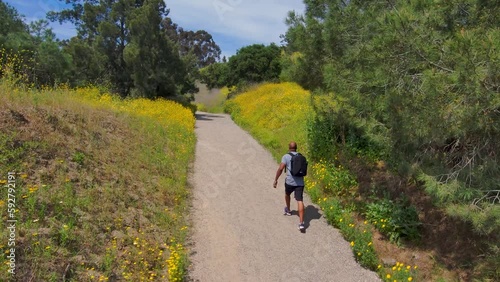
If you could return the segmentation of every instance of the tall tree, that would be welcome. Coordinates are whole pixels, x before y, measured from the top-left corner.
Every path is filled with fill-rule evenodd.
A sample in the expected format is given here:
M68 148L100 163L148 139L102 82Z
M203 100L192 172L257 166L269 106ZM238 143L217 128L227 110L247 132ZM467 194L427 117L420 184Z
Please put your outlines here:
M83 86L87 84L107 84L111 81L109 72L106 70L104 62L108 59L102 52L97 52L94 46L89 44L86 40L78 37L73 37L63 45L63 49L66 54L70 55L72 62L73 70L72 68L71 81L74 86Z
M0 40L9 34L14 33L25 32L27 31L27 27L22 18L14 8L7 3L2 0L0 0ZM3 44L4 41L0 41L0 44Z
M181 55L186 56L191 53L197 58L197 67L200 68L204 67L219 61L221 52L220 47L215 42L210 34L204 30L192 31L187 31L180 27L167 17L164 20L162 24L167 35L173 41L178 44Z
M185 69L181 60L176 54L171 42L166 37L158 28L165 13L165 3L161 0L152 0L141 7L136 9L132 12L128 21L130 29L130 42L125 48L124 57L128 66L132 68L132 76L135 87L136 95L141 96L153 97L162 96L175 96L177 94L176 82L181 81L185 78Z
M230 72L229 67L227 63L215 63L201 69L200 68L200 73L201 81L206 84L209 89L214 88L220 88L228 85L229 81L229 76Z
M306 10L304 15L290 14L287 21L289 29L284 37L288 56L298 52L297 64L286 65L299 68L288 71L293 79L308 88L320 90L322 104L317 106L319 124L317 134L334 145L356 147L370 140L381 145L391 157L389 161L403 173L410 167L417 167L425 175L436 176L426 178L430 193L449 205L460 202L468 206L474 198L498 189L500 171L496 152L500 150L495 140L500 133L499 96L500 89L498 49L500 37L499 5L493 1L482 0L432 1L379 1L305 0ZM485 223L493 219L495 212L489 202L480 207L484 213L476 217L475 226L482 232L491 232L500 226L492 227ZM466 208L460 215L470 219Z
M34 49L32 39L29 33L28 26L24 23L23 18L17 11L17 10L8 4L0 0L0 47L9 51L18 52L22 50L27 51L33 51Z
M322 23L325 17L318 15L318 12L308 12L305 16L299 15L292 11L289 14L286 22L290 27L283 38L287 50L290 55L297 51L301 56L296 56L295 63L300 67L293 72L294 80L307 89L313 89L322 86L323 80L322 66L325 60L324 49L325 48Z
M123 96L132 94L149 97L168 96L178 95L182 92L191 92L195 88L185 60L181 59L179 53L171 43L162 30L161 23L168 14L164 1L150 0L120 0L98 1L67 0L73 6L69 9L49 13L49 18L53 20L73 22L77 27L78 33L77 38L70 41L66 49L75 55L82 54L81 58L74 57L76 65L82 67L79 71L92 80L98 80L104 77L108 78L115 90Z
M2 66L7 60L11 60L15 56L16 60L13 71L17 75L21 75L26 82L30 82L37 86L44 85L52 85L57 82L68 82L71 69L71 61L69 56L64 54L61 49L60 42L56 41L55 35L49 27L47 20L39 20L28 25L24 23L24 18L12 7L0 0L0 49L4 49L2 61Z
M35 81L38 85L53 85L57 83L66 83L70 81L72 68L71 56L63 51L52 30L48 25L48 21L44 20L39 20L30 24L29 29L33 39L35 47L34 57L35 57L34 63Z
M266 46L260 44L249 45L238 50L236 54L230 58L228 63L229 67L228 85L236 85L243 82L247 82L251 83L256 82L269 81L278 79L281 70L280 57L280 48L274 44Z

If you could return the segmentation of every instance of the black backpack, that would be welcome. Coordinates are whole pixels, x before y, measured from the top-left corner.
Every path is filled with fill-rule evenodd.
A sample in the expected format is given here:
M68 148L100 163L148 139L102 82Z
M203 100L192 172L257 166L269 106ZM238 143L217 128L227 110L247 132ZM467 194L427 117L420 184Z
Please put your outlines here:
M307 175L307 169L308 163L306 159L303 155L299 153L295 154L289 153L290 156L291 154L291 168L290 172L292 176L303 177Z

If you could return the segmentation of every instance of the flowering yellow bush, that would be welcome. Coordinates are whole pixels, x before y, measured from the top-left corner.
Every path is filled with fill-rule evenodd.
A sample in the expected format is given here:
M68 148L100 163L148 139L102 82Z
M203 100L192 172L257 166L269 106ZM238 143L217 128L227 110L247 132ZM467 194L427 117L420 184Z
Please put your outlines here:
M169 248L170 252L170 256L167 261L168 269L168 275L169 281L182 281L185 274L186 258L186 254L184 248L181 244L177 243L178 244L172 244Z
M343 196L347 195L354 196L356 190L357 184L354 176L346 168L341 165L336 166L323 160L312 164L311 167L310 179L305 181L314 182L314 185L318 184L321 189L324 193L328 195L339 196ZM305 184L311 184L310 182Z
M76 90L77 96L82 97L84 101L99 105L100 106L133 114L153 118L161 124L167 127L171 127L182 126L186 131L190 132L194 131L195 118L190 110L175 102L163 99L152 100L143 98L135 99L128 99L122 100L109 94L101 94L99 89L94 87L84 87Z
M409 281L413 281L415 276L417 275L417 266L405 265L405 264L401 262L397 262L393 267L382 271L381 273L386 273L385 278L387 278L383 280L390 282L395 281L400 282ZM379 265L379 272L382 267L383 266Z
M298 143L300 151L307 155L307 120L312 117L313 113L310 101L310 93L294 83L286 83L270 84L264 84L227 101L225 107L226 111L230 112L234 120L239 124L250 131L258 140L271 150L274 156L278 158L286 151L287 145L292 140Z
M235 90L236 86L230 87L224 86L226 87L221 88L220 93L225 97L223 98L227 98L229 96L230 92Z
M100 94L97 88L88 87L76 89L77 96L83 98L85 102L95 104L107 108L136 115L152 118L167 129L167 134L171 135L179 142L172 142L173 151L183 155L190 154L191 145L194 144L194 132L195 118L190 110L175 102L162 99L152 100L142 98L136 99L128 99L122 100L109 94ZM182 244L178 243L173 244L167 247L170 251L170 256L167 262L168 275L169 281L182 281L185 274L187 265L186 260L186 255ZM147 276L144 272L139 277L144 277L155 278L156 272L150 272ZM134 275L134 270L124 277L133 279ZM144 269L148 269L154 266L154 258L150 265L145 265ZM147 250L153 253L158 251L155 247ZM158 259L162 258L160 253ZM143 262L148 263L145 258ZM138 253L139 257L143 252ZM144 241L143 245L147 243Z
M171 152L177 152L184 155L188 154L192 154L193 145L195 141L194 128L195 122L195 118L192 112L187 108L176 102L163 99L152 100L143 98L133 99L121 99L116 96L113 96L107 93L101 94L99 89L94 87L83 87L75 90L76 98L85 103L89 103L93 105L134 115L151 118L167 129L167 135L178 141L170 143Z
M32 51L23 50L19 52L12 52L0 47L0 77L2 77L5 82L11 85L18 85L19 83L23 83L30 87L33 87L33 85L29 83L29 73L32 73L35 64Z
M236 97L233 102L240 105L240 114L241 118L251 121L256 121L256 125L271 130L281 129L289 125L297 126L297 121L303 120L307 120L308 115L312 113L310 105L310 93L302 88L298 85L293 83L283 83L281 84L265 84L257 88Z

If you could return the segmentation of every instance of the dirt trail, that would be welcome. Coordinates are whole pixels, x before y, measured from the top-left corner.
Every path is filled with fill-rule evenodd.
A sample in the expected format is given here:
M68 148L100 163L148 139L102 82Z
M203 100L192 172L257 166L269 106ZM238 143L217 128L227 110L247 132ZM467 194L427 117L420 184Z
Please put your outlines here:
M191 259L193 263L189 276L196 281L371 281L380 281L376 274L361 267L355 262L348 242L343 239L337 230L328 225L316 206L312 205L309 197L305 197L304 202L306 207L305 220L307 228L305 234L298 231L298 216L283 216L284 196L284 175L281 176L277 189L272 188L273 179L278 165L269 153L247 133L239 128L227 115L217 114L197 113L196 133L198 138L194 168L191 182L194 187L193 214L194 231ZM296 203L292 202L292 210L296 210Z

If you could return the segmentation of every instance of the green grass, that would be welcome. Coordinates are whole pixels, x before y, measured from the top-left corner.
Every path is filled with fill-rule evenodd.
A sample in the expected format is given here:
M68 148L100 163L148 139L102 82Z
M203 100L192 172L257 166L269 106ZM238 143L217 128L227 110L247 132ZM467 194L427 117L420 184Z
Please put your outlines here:
M0 126L0 159L4 165L0 168L0 181L4 182L9 171L17 172L16 181L17 234L16 241L16 278L20 281L62 281L63 276L67 281L105 281L115 279L122 281L174 280L183 278L174 275L185 275L186 262L174 259L171 246L175 240L176 256L187 257L183 247L187 234L187 214L189 195L187 180L188 168L193 159L195 142L194 129L172 123L165 125L165 121L133 110L124 111L84 97L72 90L60 89L40 91L13 87L3 81L0 85L0 116L3 122ZM9 281L12 277L7 272L6 255L0 258L0 281ZM0 230L0 251L6 253L10 249L7 243L8 229ZM3 221L7 220L6 194L0 198ZM183 269L181 273L169 273L169 263ZM195 120L189 112L185 117Z

